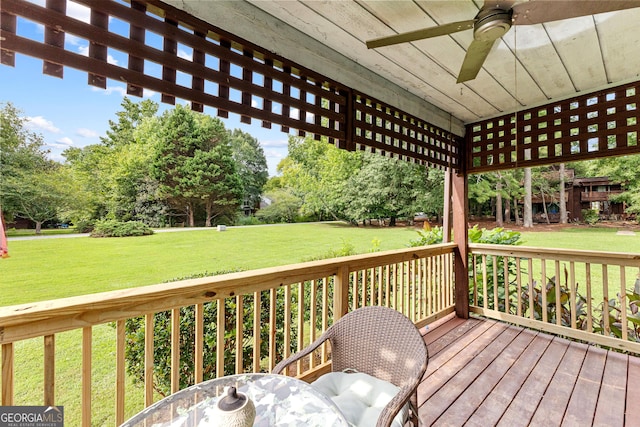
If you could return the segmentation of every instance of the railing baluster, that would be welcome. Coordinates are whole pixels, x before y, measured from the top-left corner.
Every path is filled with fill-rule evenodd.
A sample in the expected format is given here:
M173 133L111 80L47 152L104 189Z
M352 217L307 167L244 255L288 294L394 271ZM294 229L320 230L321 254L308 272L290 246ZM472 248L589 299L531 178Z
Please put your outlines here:
M8 343L6 344L2 344L2 385L1 402L2 406L13 406L14 402L14 343Z
M203 381L204 351L204 303L195 304L195 319L194 332L195 336L194 343L194 380L196 384Z
M261 365L260 367L261 357L261 353L260 349L261 345L261 292L257 290L254 294L254 304L253 311L254 315L253 320L253 372L256 373L261 371Z
M224 363L225 349L225 335L226 325L225 321L226 313L226 302L224 298L217 299L216 338L216 377L221 377L225 375Z
M329 278L323 278L322 301L322 333L328 329L329 311L329 300L328 296ZM325 363L328 359L327 343L326 342L322 344L321 355L321 363Z
M272 371L276 364L276 331L277 333L276 324L276 298L277 294L276 289L271 288L270 291L270 299L269 326L269 372Z
M428 257L426 260L426 271L427 301L427 313L430 315L435 311L433 307L434 303L434 298L433 300L435 289L434 291L433 278L432 257Z
M562 323L562 316L561 293L561 282L560 267L560 263L557 259L555 262L555 300L556 310L555 314L556 320L556 324L560 326Z
M488 290L487 267L487 256L483 254L482 257L482 271L483 293L483 307L488 310Z
M236 311L235 315L236 319L235 348L235 366L236 374L243 373L244 371L244 356L243 352L244 330L244 300L242 295L236 295Z
M298 283L297 302L297 335L298 333L297 342L297 351L301 351L305 347L304 338L304 316L305 312L304 301L304 282ZM299 375L302 371L302 360L299 360L297 364L297 374ZM310 354L310 358L314 357Z
M361 298L361 307L363 307L367 305L367 296L368 276L367 272L368 273L367 269L363 269L365 270L362 270L362 276L361 293L362 291Z
M518 309L518 316L523 316L524 314L522 311L522 285L521 264L521 260L520 256L515 258L516 268L516 287L518 295L518 302L519 300Z
M384 288L385 301L384 305L387 307L391 306L390 300L391 290L390 292L391 284L391 266L389 265L385 265L384 267L385 279L385 290Z
M604 333L608 337L611 333L609 318L609 304L608 281L608 267L605 263L602 266L603 294L603 313L602 317Z
M144 350L145 358L144 377L145 399L145 407L150 406L153 402L154 353L154 325L155 313L150 313L145 316L145 340L144 344L145 352Z
M628 332L627 311L627 307L626 282L626 272L624 266L620 266L620 302L621 318L622 338L624 341L628 340Z
M175 393L180 390L180 308L175 308L171 310L171 382L171 393Z
M586 303L587 313L587 332L593 332L593 320L592 305L593 301L592 294L592 288L591 267L590 263L585 263L585 273L586 279L585 283L586 287L586 297L587 305Z
M528 290L530 307L529 308L530 318L533 319L535 318L534 298L533 271L533 267L532 258L528 258Z
M478 306L478 285L477 264L477 255L473 254L475 255L472 255L472 269L473 267L472 273L473 295L473 304L474 306Z
M377 274L377 287L378 293L377 297L378 297L377 305L381 305L380 306L384 305L383 298L383 287L384 281L383 270L384 268L385 267L381 266L376 268Z
M44 338L44 406L51 406L55 404L55 335L46 335Z
M498 290L499 286L498 279L498 260L497 256L493 255L492 257L493 267L493 286L494 306L494 310L499 311L499 297Z
M120 425L125 421L124 417L125 403L125 346L126 324L126 320L118 320L116 323L116 358L115 403L115 424Z
M576 330L577 324L577 300L576 302L577 294L577 284L575 280L575 264L572 260L569 265L570 269L569 274L569 282L568 286L570 291L570 298L571 320L571 328Z
M353 283L352 286L353 287L352 292L352 310L356 310L359 307L358 302L358 289L359 273L360 272L356 271L352 273L351 274L351 279Z
M82 380L81 411L82 427L91 427L91 419L92 373L92 327L84 327L82 331Z
M309 322L310 326L309 331L309 344L315 341L317 336L316 332L317 318L317 280L312 280L310 284L310 309ZM310 363L309 367L313 369L316 365L316 361L314 355L310 355Z
M543 322L548 323L548 307L546 287L547 283L546 270L546 260L542 258L541 263L541 286L540 284L541 293L542 309L541 307L542 314L542 318Z
M283 331L284 335L283 344L283 358L288 358L291 354L291 290L291 285L285 285L284 288L284 324ZM287 368L285 372L289 375L289 369Z
M503 270L504 274L503 275L504 297L505 313L510 313L510 301L509 282L509 278L508 257L504 256L503 259Z

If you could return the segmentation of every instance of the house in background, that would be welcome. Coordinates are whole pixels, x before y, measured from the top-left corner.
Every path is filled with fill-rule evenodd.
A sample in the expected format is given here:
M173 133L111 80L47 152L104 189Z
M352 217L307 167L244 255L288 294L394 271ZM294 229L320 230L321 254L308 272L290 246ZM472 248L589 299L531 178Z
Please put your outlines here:
M610 200L623 192L622 184L611 181L608 177L588 177L576 178L574 169L566 169L565 174L565 196L568 219L575 222L584 222L583 210L596 210L602 220L622 220L628 217L625 211L626 203ZM549 194L533 193L532 199L533 222L542 223L547 222L546 215L551 223L556 223L560 222L559 190ZM550 171L548 180L555 183L559 182L558 171ZM546 213L543 206L546 205Z

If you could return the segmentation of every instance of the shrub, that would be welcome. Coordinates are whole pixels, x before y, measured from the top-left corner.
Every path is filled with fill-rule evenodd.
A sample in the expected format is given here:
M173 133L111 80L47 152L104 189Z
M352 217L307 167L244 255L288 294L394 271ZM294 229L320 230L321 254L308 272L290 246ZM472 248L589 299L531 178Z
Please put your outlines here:
M138 221L132 221L122 222L114 220L104 220L102 221L97 221L91 234L91 237L115 237L136 236L149 235L153 234L153 231L150 227L143 223Z
M599 213L597 210L591 209L585 209L581 211L585 222L589 225L595 225L599 220Z
M251 216L240 215L237 219L236 221L236 225L246 226L247 225L258 225L263 224L263 222L255 216L251 215Z

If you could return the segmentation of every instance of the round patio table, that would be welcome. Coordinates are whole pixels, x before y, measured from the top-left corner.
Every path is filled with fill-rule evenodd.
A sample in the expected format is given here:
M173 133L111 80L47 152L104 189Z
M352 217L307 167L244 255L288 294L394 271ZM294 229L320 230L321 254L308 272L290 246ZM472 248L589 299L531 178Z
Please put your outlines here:
M218 400L224 393L225 387L234 386L238 391L246 394L254 403L256 410L255 426L296 426L323 426L348 427L348 423L343 415L331 399L303 381L282 375L264 374L241 374L217 378L197 384L173 394L145 409L124 423L121 427L211 427L220 425L215 418L214 409Z

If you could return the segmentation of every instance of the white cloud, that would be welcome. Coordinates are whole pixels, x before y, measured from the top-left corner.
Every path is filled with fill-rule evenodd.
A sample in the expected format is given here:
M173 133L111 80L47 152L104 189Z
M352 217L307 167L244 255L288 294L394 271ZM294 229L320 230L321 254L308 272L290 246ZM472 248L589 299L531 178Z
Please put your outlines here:
M27 121L26 125L29 129L36 130L40 130L49 132L54 133L60 133L60 129L54 126L52 122L46 119L41 116L36 116L34 117L27 117Z
M287 147L288 145L288 140L284 139L286 140L267 140L265 141L261 140L260 142L261 146L265 147L274 148L280 148Z
M280 159L284 158L284 154L275 150L265 150L265 154L264 152L266 158L276 159Z
M90 129L84 128L79 128L76 130L76 134L83 137L88 138L94 138L98 137L98 133Z
M78 50L77 48L78 53L84 56L88 56L89 54L89 49L88 45L83 45L85 46L78 46ZM118 60L114 57L113 56L108 54L107 57L107 63L114 65L118 65Z
M55 148L64 149L73 146L74 144L72 139L68 137L63 137L59 139L54 143L48 144L50 146Z
M90 23L90 8L86 6L73 2L67 2L67 16L71 17L86 23Z
M187 52L181 49L178 49L177 56L180 58L190 61L192 61L192 53Z

